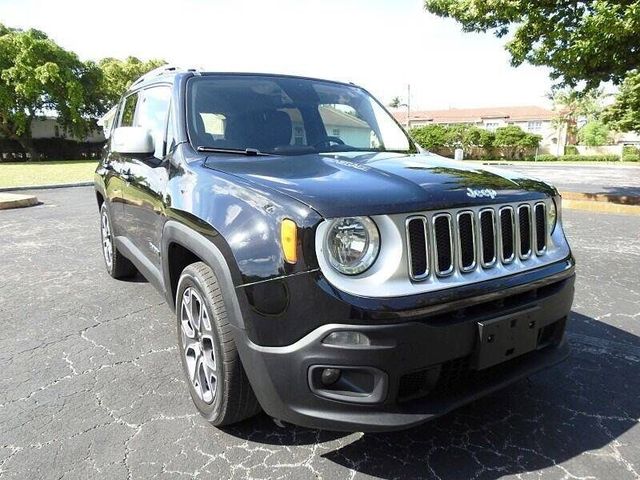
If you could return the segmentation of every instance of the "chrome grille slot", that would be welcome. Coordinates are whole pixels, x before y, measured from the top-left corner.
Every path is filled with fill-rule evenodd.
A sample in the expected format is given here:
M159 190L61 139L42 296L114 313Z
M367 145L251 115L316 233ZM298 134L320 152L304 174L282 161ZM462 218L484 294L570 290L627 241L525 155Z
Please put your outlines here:
M546 230L546 218L545 203L537 203L534 208L535 216L535 222L536 254L541 255L545 253L546 247L546 239L547 235Z
M496 252L496 234L495 217L493 209L487 209L480 211L480 235L482 262L482 267L490 267L494 265L497 257Z
M474 270L476 266L476 246L474 218L473 212L468 211L458 213L457 218L457 226L458 240L457 244L458 248L458 256L460 264L460 270L463 272L468 272Z
M520 258L525 259L529 258L532 252L531 245L532 230L531 225L531 209L528 204L518 206L518 212L519 252Z
M434 215L433 219L434 239L434 256L436 263L435 271L437 275L442 276L450 275L454 270L454 262L453 235L451 223L451 216L447 213Z
M427 222L426 217L418 216L416 217L409 217L406 221L406 229L410 271L411 278L415 280L420 280L427 277L429 273L428 236Z
M506 264L511 263L515 257L515 250L514 243L515 237L514 232L515 228L514 223L514 212L512 207L507 206L500 209L500 233L502 262Z

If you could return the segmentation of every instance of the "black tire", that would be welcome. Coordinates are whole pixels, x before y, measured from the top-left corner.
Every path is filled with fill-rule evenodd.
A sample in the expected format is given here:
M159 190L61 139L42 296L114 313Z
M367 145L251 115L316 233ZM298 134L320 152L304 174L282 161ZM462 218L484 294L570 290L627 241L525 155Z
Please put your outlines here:
M176 298L176 310L178 347L190 394L194 404L205 419L215 426L222 426L239 422L260 412L260 407L241 363L228 319L226 305L216 277L212 269L202 262L197 262L188 266L183 270L178 283ZM200 327L184 321L190 311L193 318L197 317L198 303L204 304L206 320L201 316ZM208 355L207 350L212 351L214 360L215 369L204 370L208 367L204 359ZM199 368L197 349L201 351L203 367ZM186 331L193 332L193 339L187 335ZM212 399L205 402L207 395L212 394ZM215 376L216 380L213 388L211 378ZM192 372L195 372L196 381L192 381ZM213 345L208 346L211 337ZM206 323L210 324L210 328L205 328ZM200 329L200 333L195 332Z
M100 209L101 220L101 236L103 257L107 271L111 277L117 279L128 278L136 275L137 270L130 260L125 257L117 250L114 239L111 217L109 210L107 206L107 202L103 202ZM107 229L105 229L105 221L107 224ZM110 244L110 256L108 250Z

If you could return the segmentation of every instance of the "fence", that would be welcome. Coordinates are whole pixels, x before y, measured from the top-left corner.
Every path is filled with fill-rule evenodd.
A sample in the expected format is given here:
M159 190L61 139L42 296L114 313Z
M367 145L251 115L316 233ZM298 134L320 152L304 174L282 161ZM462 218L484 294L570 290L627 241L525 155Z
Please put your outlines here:
M619 145L593 146L576 145L575 147L579 155L616 155L620 157L623 152L623 144Z
M34 148L42 155L42 160L65 160L96 159L101 156L103 148L105 142L78 142L61 138L48 138L44 139L33 139ZM6 139L0 139L0 162L19 161L26 161L30 159L28 155L17 141Z

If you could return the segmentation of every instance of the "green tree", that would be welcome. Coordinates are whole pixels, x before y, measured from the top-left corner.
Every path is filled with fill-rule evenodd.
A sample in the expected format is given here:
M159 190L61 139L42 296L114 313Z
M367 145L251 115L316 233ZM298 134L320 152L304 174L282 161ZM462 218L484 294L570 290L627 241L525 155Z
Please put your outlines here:
M75 54L64 49L51 40L45 33L32 29L24 31L10 28L0 24L0 134L19 143L32 159L39 159L40 155L35 148L31 134L31 127L34 120L48 113L56 114L60 124L68 130L79 136L83 136L92 126L92 117L99 108L95 104L95 97L89 93L89 86L95 83L100 75L95 65L82 63Z
M551 92L548 97L554 104L555 115L553 121L556 128L562 125L567 125L567 144L574 144L577 138L577 125L579 119L586 119L589 121L597 119L601 113L603 108L603 90L599 88L591 90L587 92L580 92L574 89L568 88L563 88Z
M123 60L112 58L104 58L97 64L102 73L102 77L99 95L101 99L103 110L107 110L117 103L122 95L135 80L146 73L167 63L166 61L159 59L153 59L146 61L142 61L135 57L130 56Z
M448 125L438 124L433 124L412 129L410 133L415 141L423 147L427 149L437 149L441 147L455 148L459 147L463 148L476 147L490 148L493 144L494 140L494 133L473 125L459 124Z
M524 155L527 150L531 150L537 148L541 140L541 136L524 132L520 127L512 125L496 128L495 135L494 145L501 148L506 158L518 158Z
M558 80L559 85L575 87L584 81L586 89L596 88L603 82L610 81L617 85L623 81L629 71L640 66L640 50L637 45L640 32L640 0L578 0L574 1L562 0L535 2L524 0L425 0L425 8L436 15L453 18L461 23L464 31L473 32L483 32L492 31L498 38L510 34L511 38L506 44L513 65L517 66L525 62L551 67L551 78Z
M428 150L433 150L439 147L446 145L447 139L447 129L444 125L438 124L433 124L410 129L410 135L419 145Z
M635 70L627 77L621 86L618 94L614 103L607 108L603 113L603 120L609 124L615 129L622 132L631 131L636 131L640 132L640 71Z
M515 125L508 125L508 126L496 128L495 135L494 145L499 146L514 146L528 148L533 148L538 147L541 139L541 136L525 132L519 127Z
M591 120L584 125L578 132L578 139L580 143L589 146L600 146L609 144L611 133L609 128L605 123L600 120Z

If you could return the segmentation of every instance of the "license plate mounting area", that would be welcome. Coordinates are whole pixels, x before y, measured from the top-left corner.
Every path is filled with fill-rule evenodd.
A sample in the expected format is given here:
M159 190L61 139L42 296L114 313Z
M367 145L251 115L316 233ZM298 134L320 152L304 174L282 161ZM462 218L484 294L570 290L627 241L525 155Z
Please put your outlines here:
M478 322L478 340L475 352L473 365L475 369L480 370L485 369L536 349L537 345L539 327L533 313L536 309L522 312L516 314Z

